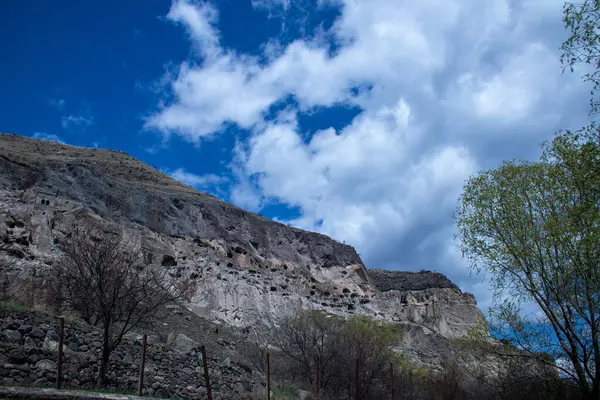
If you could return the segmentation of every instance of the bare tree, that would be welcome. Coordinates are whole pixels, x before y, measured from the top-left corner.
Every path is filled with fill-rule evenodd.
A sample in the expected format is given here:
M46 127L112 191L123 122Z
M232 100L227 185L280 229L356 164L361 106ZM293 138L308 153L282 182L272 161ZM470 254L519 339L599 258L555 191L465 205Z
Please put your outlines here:
M288 368L286 372L293 379L308 385L308 387L314 387L317 367L320 372L319 388L325 389L335 377L330 367L339 351L337 338L340 328L339 322L335 317L316 311L305 311L283 319L274 335L274 342L288 362Z
M145 264L139 240L135 235L129 235L121 228L115 227L107 229L96 222L88 221L76 227L67 237L64 244L64 255L53 271L51 283L52 291L59 305L75 311L88 323L101 326L103 333L103 343L100 368L98 376L98 386L104 386L108 363L110 355L118 346L125 335L138 325L150 322L155 316L159 307L167 303L188 297L194 292L195 288L191 281L179 280L170 276L166 268L158 266Z

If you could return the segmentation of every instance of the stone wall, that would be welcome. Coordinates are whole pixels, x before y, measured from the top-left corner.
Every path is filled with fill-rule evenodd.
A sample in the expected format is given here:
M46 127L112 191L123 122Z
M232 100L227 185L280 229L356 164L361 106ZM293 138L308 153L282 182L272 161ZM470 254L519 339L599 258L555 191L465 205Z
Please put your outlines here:
M53 386L56 381L56 365L58 350L58 319L41 314L0 309L0 384L7 386ZM144 394L160 397L181 398L202 398L205 392L199 344L180 334L169 344L156 342L156 338L149 337L146 358ZM65 338L64 343L65 363L63 367L64 377L64 387L90 388L95 386L101 348L101 333L86 325L71 321L65 321ZM209 369L215 398L230 399L252 399L251 392L257 393L263 390L263 381L258 373L253 374L249 367L226 360L211 359L209 354ZM111 354L109 370L107 377L109 387L135 391L137 387L141 355L141 335L132 334Z

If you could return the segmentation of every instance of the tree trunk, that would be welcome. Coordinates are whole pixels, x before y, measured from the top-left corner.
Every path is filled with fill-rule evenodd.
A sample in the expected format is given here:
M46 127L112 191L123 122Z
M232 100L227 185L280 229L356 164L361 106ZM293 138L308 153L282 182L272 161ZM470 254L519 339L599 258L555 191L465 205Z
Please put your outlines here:
M104 387L106 383L105 381L107 369L109 358L111 351L110 352L109 333L109 323L105 323L104 325L103 344L101 360L100 368L99 370L97 384L100 388Z

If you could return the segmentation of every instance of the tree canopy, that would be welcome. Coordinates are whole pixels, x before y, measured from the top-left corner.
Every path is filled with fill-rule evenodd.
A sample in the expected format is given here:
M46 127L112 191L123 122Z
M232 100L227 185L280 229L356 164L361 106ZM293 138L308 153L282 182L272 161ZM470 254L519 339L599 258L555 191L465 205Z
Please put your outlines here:
M584 75L584 81L591 83L592 87L590 100L591 112L595 114L600 111L600 100L597 93L600 88L600 0L585 0L581 3L574 3L568 2L564 4L563 13L563 22L570 35L563 43L561 47L562 52L561 59L564 68L573 71L576 65L583 65L590 69Z
M543 143L543 153L539 161L510 161L495 169L484 171L469 179L459 202L456 218L463 254L469 262L470 268L477 272L486 272L495 291L495 303L491 310L492 322L496 324L496 333L516 344L531 356L547 362L541 353L548 353L558 360L557 367L574 380L586 396L596 399L600 396L600 174L600 147L595 139L598 132L591 128L586 131L561 133L550 143ZM534 302L541 311L533 315L525 312L523 305Z

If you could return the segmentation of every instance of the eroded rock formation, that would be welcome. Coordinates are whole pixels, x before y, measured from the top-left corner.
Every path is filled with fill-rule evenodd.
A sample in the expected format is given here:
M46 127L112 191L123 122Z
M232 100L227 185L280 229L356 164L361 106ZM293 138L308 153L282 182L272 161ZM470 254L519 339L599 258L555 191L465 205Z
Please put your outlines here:
M367 269L354 249L327 236L290 227L244 210L187 186L121 152L70 146L13 135L0 134L0 238L11 261L12 286L33 284L34 288L23 293L36 297L35 283L60 257L59 243L80 218L91 217L119 223L132 234L140 236L147 263L160 264L181 279L193 279L199 282L198 293L187 306L191 311L216 323L247 330L251 327L269 326L286 314L301 308L322 309L338 315L364 314L407 325L409 344L425 334L448 339L460 337L486 323L472 295L463 292L443 275L429 272L411 273Z

